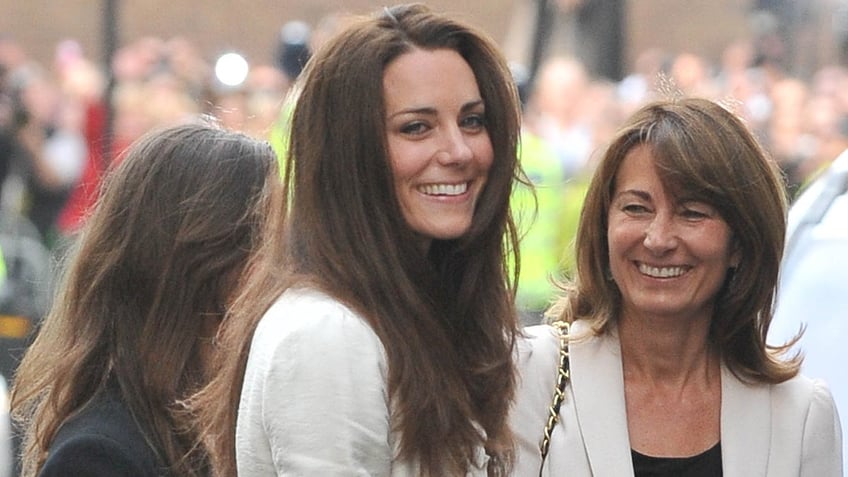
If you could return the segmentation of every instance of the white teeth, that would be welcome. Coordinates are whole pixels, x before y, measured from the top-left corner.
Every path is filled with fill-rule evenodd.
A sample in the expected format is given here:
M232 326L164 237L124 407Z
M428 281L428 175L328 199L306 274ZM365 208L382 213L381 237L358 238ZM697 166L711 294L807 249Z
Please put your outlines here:
M458 184L430 184L421 186L417 189L421 192L428 195L438 195L453 196L460 195L466 192L468 185L467 183L462 183Z
M649 276L659 278L666 278L681 276L685 271L683 267L654 267L644 264L639 264L639 270L640 272Z

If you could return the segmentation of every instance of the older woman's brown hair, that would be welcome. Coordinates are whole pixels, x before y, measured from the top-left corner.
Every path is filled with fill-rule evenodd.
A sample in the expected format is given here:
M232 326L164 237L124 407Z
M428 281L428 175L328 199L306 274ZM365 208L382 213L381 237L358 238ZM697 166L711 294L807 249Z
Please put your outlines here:
M717 298L709 337L719 348L728 367L739 377L761 382L776 383L789 379L799 371L800 359L778 360L775 356L787 351L797 338L784 346L773 347L766 345L784 243L787 205L783 176L778 166L762 148L743 121L724 106L709 100L694 98L680 98L656 102L645 106L632 116L613 138L596 171L587 193L576 238L577 276L575 283L564 286L566 294L552 309L548 316L568 320L589 319L597 333L609 332L619 313L621 296L615 282L609 279L609 262L607 236L607 220L616 175L620 165L630 151L641 144L650 147L663 184L676 196L704 202L715 207L732 230L734 247L740 252L741 262L735 270L729 270L725 284Z

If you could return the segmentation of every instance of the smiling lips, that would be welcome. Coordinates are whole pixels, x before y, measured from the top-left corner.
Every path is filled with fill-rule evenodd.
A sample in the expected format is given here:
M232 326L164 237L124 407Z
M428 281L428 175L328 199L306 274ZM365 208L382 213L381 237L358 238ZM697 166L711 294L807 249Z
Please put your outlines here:
M638 266L640 273L647 275L653 278L674 278L682 275L691 268L684 266L662 267L651 266L643 263L639 263Z
M462 182L464 183L452 184L429 184L418 186L418 191L426 195L435 196L456 196L464 194L468 190L469 182Z

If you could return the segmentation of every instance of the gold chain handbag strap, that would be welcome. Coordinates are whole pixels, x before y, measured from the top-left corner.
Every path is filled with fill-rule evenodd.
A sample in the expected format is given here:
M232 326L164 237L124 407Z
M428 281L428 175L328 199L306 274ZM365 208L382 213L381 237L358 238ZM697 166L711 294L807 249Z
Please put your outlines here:
M559 411L565 396L565 389L570 377L569 350L569 343L570 323L563 321L557 321L551 325L559 331L560 347L560 360L557 372L557 379L551 405L548 410L549 413L540 445L541 460L539 476L541 477L547 455L550 447L551 435L559 419Z

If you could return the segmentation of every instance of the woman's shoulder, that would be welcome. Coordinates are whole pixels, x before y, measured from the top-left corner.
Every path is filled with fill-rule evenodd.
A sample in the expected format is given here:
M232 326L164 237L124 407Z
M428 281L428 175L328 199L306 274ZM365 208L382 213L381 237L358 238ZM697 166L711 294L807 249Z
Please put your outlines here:
M363 338L368 339L376 336L371 327L359 314L337 299L323 292L313 288L292 288L285 291L265 313L257 327L257 335L269 335L283 337L295 335L303 337L314 334L321 335L335 335L332 330L344 330L349 339Z
M560 349L560 338L559 329L546 324L525 327L516 344L516 367L518 372L519 384L518 390L519 400L535 395L537 390L543 389L547 391L549 387L548 383L555 378L559 363Z
M114 391L107 390L97 394L80 412L69 419L61 427L53 443L57 444L82 435L101 436L107 438L114 438L119 441L132 441L136 437L143 439L140 428L135 422L127 406Z
M114 393L106 391L100 394L78 414L70 419L61 427L49 449L47 459L39 475L44 476L73 475L98 475L155 476L161 474L154 451L150 448L141 430L124 403Z
M545 362L553 361L558 364L561 342L562 330L556 326L548 324L543 324L525 327L517 345L519 357L519 361L533 361L535 365L541 360ZM588 323L578 320L571 324L568 333L569 346L590 341L594 336Z
M523 328L523 332L519 342L520 349L529 354L536 352L544 353L553 349L559 349L559 330L553 326L546 324L540 324Z
M802 408L811 409L817 408L827 410L835 410L835 402L829 387L827 383L821 379L809 377L799 373L794 377L784 382L777 384L771 386L773 401L780 404L799 406Z
M353 353L357 356L372 355L379 362L385 361L384 350L379 338L371 326L359 314L343 303L327 294L312 288L293 288L284 292L263 316L255 332L251 347L251 355L266 355L273 363L282 360L308 360L313 357L324 356L325 360L335 355L349 356Z
M758 408L764 406L770 408L770 415L784 423L783 425L814 426L821 424L829 426L838 421L838 415L832 394L826 382L800 374L780 383L774 384L745 382L733 374L725 367L723 373L723 402L740 412L746 409Z
M827 384L822 380L799 374L792 378L779 384L764 385L769 389L770 414L773 428L780 433L773 435L772 442L777 455L793 455L793 452L799 452L802 475L840 475L842 440L839 416L834 399Z

